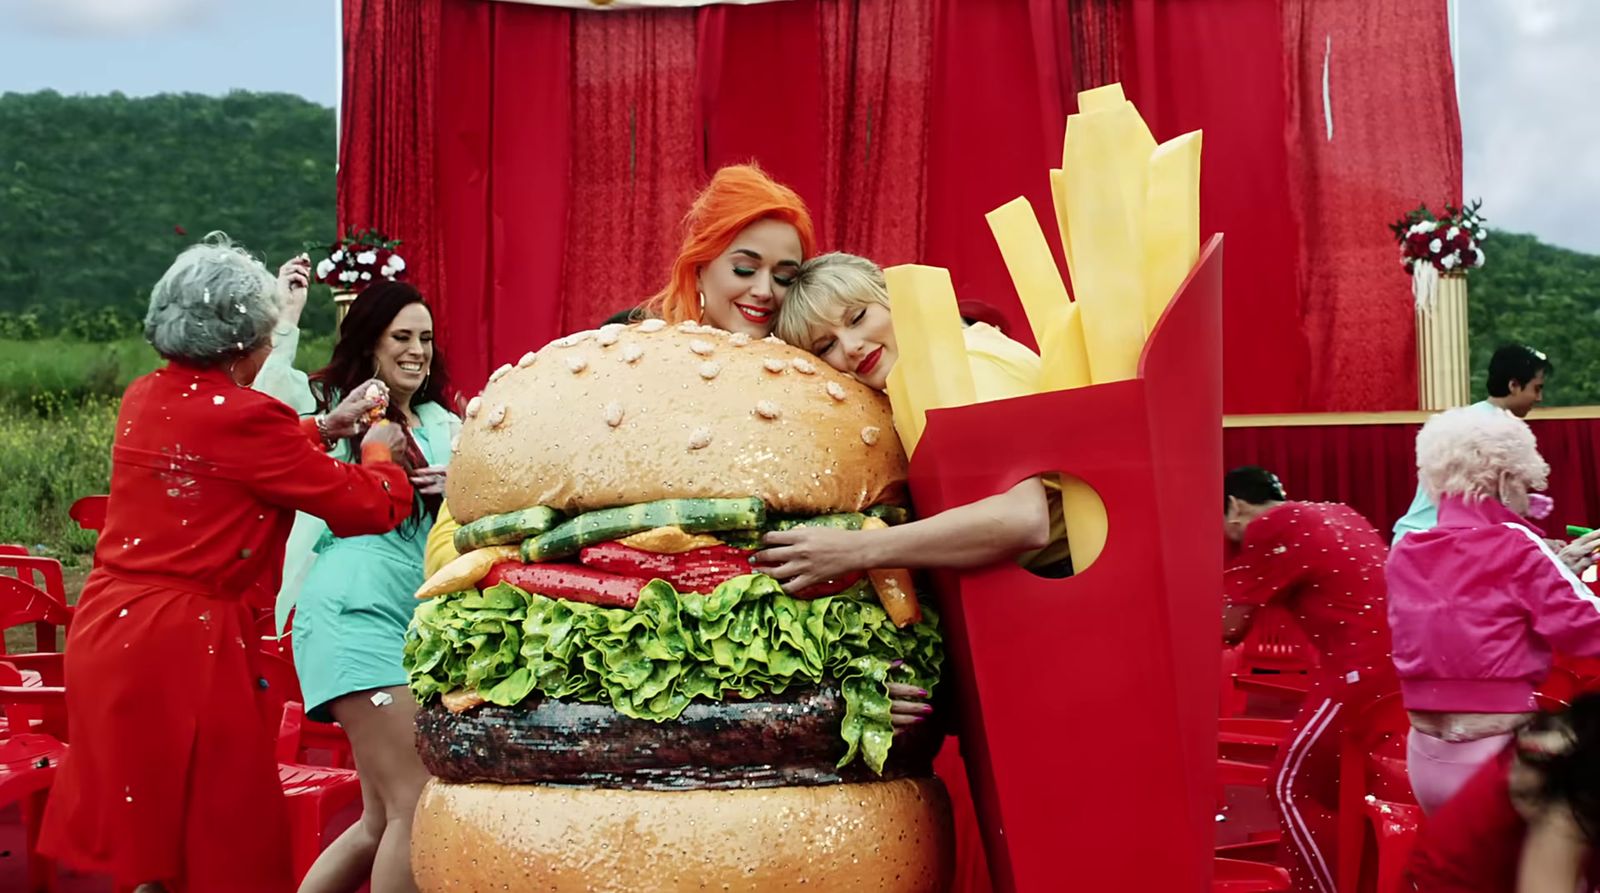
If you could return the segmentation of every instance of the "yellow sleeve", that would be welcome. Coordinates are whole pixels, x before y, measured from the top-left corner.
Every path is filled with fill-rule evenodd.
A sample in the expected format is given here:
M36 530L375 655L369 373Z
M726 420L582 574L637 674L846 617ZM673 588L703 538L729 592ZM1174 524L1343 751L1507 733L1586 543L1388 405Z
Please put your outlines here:
M449 510L447 502L442 502L435 523L426 540L423 572L423 578L427 579L446 564L460 556L453 543L454 533L460 526L454 519Z
M976 400L983 402L1033 394L1039 391L1041 368L1041 358L1025 346L1009 338L987 323L976 323L962 330L973 379Z
M1071 549L1068 535L1061 477L1058 473L1046 473L1039 478L1046 490L1050 522L1050 538L1048 544L1040 550L1019 557L1018 562L1021 566L1048 576L1064 576L1071 559Z

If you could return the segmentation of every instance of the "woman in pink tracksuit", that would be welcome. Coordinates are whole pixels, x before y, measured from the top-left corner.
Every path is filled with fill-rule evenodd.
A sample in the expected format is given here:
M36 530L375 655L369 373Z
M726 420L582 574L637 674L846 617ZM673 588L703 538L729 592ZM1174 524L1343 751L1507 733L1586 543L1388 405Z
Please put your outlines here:
M1510 413L1461 408L1442 413L1425 424L1417 440L1418 478L1440 507L1437 527L1405 536L1393 548L1386 567L1394 663L1412 725L1408 742L1408 773L1419 804L1430 814L1445 803L1482 763L1496 756L1535 712L1534 690L1550 671L1553 650L1576 656L1600 656L1600 601L1576 575L1589 565L1600 537L1591 534L1556 553L1526 517L1531 491L1545 488L1548 469L1526 424Z

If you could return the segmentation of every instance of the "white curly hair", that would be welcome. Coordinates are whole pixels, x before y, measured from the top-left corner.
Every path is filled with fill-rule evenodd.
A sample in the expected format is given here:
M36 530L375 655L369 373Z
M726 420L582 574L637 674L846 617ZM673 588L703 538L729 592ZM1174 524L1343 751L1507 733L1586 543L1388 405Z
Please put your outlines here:
M1436 501L1448 495L1469 500L1495 499L1520 514L1527 512L1529 492L1545 489L1550 468L1538 451L1535 437L1525 422L1506 410L1485 411L1480 407L1461 407L1436 415L1425 424L1417 436L1416 449L1419 479L1426 492Z
M203 241L182 251L152 290L145 322L145 337L162 357L211 365L255 349L269 340L280 313L276 277L257 259L218 231L208 234Z

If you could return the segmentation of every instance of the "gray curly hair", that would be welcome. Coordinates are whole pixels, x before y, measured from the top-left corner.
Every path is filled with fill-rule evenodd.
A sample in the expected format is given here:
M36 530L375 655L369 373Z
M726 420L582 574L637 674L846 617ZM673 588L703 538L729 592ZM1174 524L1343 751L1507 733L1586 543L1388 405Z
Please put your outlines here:
M210 365L255 349L269 340L280 313L275 276L258 260L219 231L181 252L152 290L145 322L145 337L162 357Z

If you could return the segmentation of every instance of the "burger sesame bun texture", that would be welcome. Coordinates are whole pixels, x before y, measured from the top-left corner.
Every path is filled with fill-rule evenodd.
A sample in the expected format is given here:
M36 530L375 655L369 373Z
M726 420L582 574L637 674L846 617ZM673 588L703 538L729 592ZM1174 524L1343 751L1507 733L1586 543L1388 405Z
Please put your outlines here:
M689 322L675 326L651 320L570 335L495 371L483 393L470 401L446 491L453 514L463 524L488 515L544 505L568 514L670 498L758 497L776 512L811 513L854 511L903 500L906 462L885 397L805 353L771 338L758 340Z

